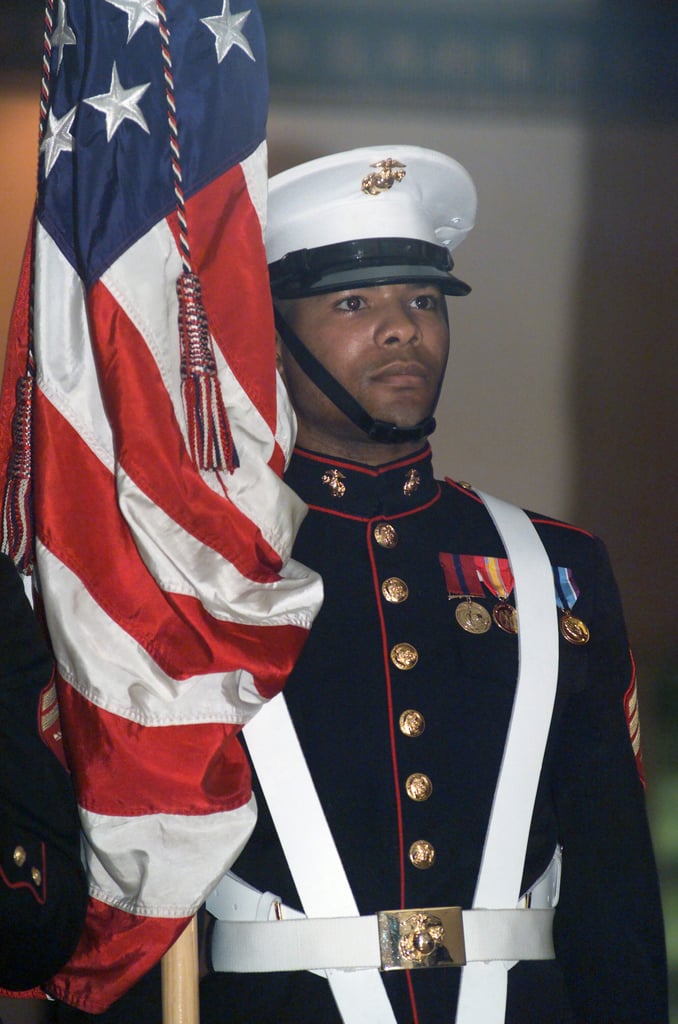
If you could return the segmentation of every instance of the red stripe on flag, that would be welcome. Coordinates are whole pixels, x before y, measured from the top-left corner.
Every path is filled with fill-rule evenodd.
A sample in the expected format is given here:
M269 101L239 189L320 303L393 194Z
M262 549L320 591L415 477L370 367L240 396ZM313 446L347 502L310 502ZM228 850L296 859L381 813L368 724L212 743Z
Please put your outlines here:
M163 813L197 815L233 810L246 804L251 795L250 771L246 756L237 738L240 726L212 723L189 725L153 727L139 725L95 706L60 679L59 696L65 722L76 725L76 741L69 744L69 730L65 736L69 762L75 778L78 803L90 812L124 817Z
M78 946L65 971L54 978L45 986L50 995L93 1013L102 1012L154 966L183 931L191 919L139 918L90 897L87 913L86 926Z

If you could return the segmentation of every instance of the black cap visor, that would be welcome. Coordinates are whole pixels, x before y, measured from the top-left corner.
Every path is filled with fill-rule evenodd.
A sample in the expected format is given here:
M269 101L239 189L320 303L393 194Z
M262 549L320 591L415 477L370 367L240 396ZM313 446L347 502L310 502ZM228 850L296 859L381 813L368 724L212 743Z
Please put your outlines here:
M470 287L452 274L453 262L447 247L417 240L394 238L381 238L343 242L314 249L296 250L269 266L272 294L275 299L299 298L357 287L369 287L392 283L428 283L437 285L444 294L461 296L470 293Z

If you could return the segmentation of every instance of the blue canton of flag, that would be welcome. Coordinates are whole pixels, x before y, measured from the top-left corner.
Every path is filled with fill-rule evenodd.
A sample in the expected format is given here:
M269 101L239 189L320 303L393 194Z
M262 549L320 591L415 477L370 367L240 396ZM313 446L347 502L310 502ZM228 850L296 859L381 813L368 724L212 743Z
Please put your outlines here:
M40 193L39 218L86 284L90 286L121 253L175 207L164 62L161 57L158 4L150 0L59 0L57 26L52 42L52 76L48 122L42 144L44 187ZM188 198L208 182L251 154L264 139L267 108L267 85L263 30L256 8L232 14L228 0L218 12L219 0L166 4L184 194Z

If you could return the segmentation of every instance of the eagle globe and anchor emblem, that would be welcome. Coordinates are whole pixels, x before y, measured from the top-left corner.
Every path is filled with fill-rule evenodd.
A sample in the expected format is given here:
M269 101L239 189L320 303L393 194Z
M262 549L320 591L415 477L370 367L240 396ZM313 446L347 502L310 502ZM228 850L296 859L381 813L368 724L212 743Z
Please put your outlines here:
M401 936L399 944L400 953L405 960L418 964L423 964L442 947L445 934L444 927L440 919L423 912L417 912L401 923Z
M382 970L389 970L435 967L462 966L466 961L462 913L460 907L430 907L396 911L386 911L378 913Z
M362 191L370 195L377 195L391 189L395 183L402 181L406 174L405 165L392 158L386 158L371 165L375 170L364 178L362 182Z

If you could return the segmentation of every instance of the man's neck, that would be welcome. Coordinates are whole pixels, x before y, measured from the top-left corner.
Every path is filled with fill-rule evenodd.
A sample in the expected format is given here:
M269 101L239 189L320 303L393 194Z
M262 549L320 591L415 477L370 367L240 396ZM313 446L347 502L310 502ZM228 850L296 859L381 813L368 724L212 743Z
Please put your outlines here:
M316 434L312 428L299 426L297 444L308 451L340 460L346 460L376 467L407 457L421 450L422 440L395 444L386 444L373 441L366 435L362 438L339 438Z

